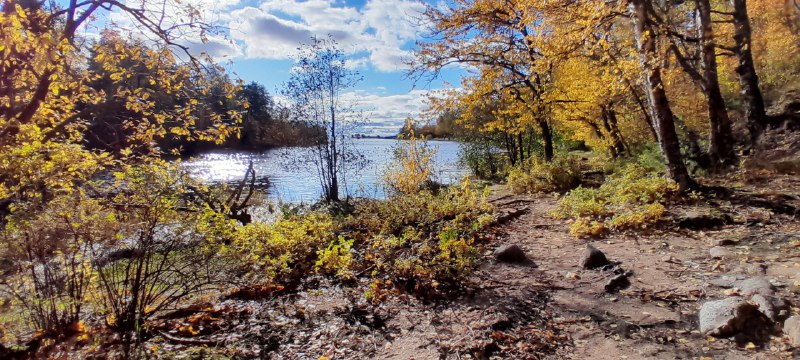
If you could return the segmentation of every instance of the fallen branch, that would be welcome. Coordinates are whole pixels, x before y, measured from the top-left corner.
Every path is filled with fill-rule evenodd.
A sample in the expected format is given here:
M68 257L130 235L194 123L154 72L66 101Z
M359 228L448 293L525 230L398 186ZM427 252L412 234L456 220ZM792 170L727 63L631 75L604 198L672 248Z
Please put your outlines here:
M224 345L225 341L223 340L216 340L200 339L177 337L173 336L166 333L162 331L157 331L163 338L169 342L176 344L185 345L204 345L217 346Z

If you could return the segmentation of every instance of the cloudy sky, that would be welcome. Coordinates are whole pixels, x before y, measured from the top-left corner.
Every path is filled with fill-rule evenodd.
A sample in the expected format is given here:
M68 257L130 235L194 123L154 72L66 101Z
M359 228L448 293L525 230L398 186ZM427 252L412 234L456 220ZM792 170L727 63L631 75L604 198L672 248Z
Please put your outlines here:
M206 43L197 42L192 46L192 50L206 52L227 65L237 76L247 82L254 81L262 84L275 96L283 83L288 79L297 47L308 42L312 36L333 36L349 57L348 64L360 72L364 79L349 95L369 110L367 132L384 135L395 133L406 117L416 117L425 106L425 98L429 92L458 85L460 72L453 71L432 82L414 83L406 78L404 60L410 56L416 41L420 39L424 30L418 27L415 20L426 5L420 0L183 0L182 4L189 2L196 6L207 20L226 28L227 37L209 37ZM119 26L131 23L121 13L110 15L110 21ZM142 0L126 0L129 5L141 4Z

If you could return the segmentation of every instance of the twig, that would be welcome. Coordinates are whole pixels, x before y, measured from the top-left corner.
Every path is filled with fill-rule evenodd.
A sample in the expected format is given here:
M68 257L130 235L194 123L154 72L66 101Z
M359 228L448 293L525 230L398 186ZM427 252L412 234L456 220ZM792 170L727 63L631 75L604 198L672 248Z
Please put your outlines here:
M169 342L184 345L211 345L215 346L222 345L226 342L223 340L211 340L197 339L189 338L175 337L166 333L162 331L157 331L161 336Z

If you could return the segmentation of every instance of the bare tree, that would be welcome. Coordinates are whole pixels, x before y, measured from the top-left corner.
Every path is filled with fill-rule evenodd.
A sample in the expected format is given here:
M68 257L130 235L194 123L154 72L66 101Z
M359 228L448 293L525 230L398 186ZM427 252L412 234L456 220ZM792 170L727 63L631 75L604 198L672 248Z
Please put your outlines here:
M339 188L343 183L348 160L356 155L347 145L347 125L354 122L355 107L353 102L344 97L345 90L350 89L361 80L360 74L346 66L346 56L342 50L337 47L337 43L330 37L323 39L313 37L311 44L300 46L297 60L289 81L284 84L282 94L291 100L295 116L299 120L324 129L326 136L314 142L314 159L323 193L324 201L339 201Z

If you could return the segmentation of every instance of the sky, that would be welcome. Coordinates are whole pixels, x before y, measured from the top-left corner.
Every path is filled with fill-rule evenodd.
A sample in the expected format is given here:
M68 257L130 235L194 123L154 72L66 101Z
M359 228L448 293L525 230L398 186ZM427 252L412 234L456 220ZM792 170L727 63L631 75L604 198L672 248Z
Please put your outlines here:
M309 42L312 36L326 37L330 33L349 58L348 65L363 75L363 81L345 95L365 109L366 119L361 131L375 135L395 135L408 116L426 122L419 114L426 106L426 97L429 93L459 85L461 72L456 69L444 72L438 79L415 83L404 75L407 69L403 61L410 57L417 41L421 39L424 31L415 21L426 6L425 2L417 0L184 0L180 4L190 3L200 11L204 19L222 27L224 36L209 36L205 43L198 41L190 42L192 51L207 53L223 64L237 77L247 82L255 81L263 85L278 101L281 86L289 78L296 50L301 44ZM131 20L117 11L99 22L104 24L113 23L115 28L133 26ZM125 0L130 5L141 4L143 0Z

